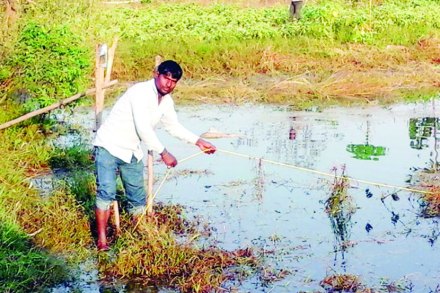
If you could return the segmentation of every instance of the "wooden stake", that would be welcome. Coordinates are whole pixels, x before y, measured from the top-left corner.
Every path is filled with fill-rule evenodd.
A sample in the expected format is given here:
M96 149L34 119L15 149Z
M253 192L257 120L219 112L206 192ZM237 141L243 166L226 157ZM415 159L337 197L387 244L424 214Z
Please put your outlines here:
M117 236L121 235L120 221L120 217L119 212L118 202L116 200L114 201L113 202L113 207L114 221L116 234Z
M97 45L96 49L95 72L95 85L96 89L95 98L96 132L102 124L102 113L104 108L105 96L105 90L102 85L106 83L111 78L111 74L114 57L115 52L118 40L117 36L109 50L106 45ZM113 201L113 210L114 220L116 235L121 235L120 221L119 208L117 201Z
M112 45L108 51L107 69L106 67L106 69L104 82L107 83L110 81L111 77L112 70L114 57L117 45L119 38L117 37L116 36Z
M104 83L104 75L105 69L107 65L107 47L104 43L104 45L96 45L95 66L95 86L96 90L95 95L95 105L96 125L95 130L97 131L101 125L102 121L102 111L104 107L104 91L102 87Z
M153 174L153 152L152 150L148 150L147 166L148 170L148 178L147 199L147 205L146 207L147 211L147 215L151 216L153 213L153 185L154 181ZM155 66L153 72L153 74L155 74L159 65L160 65L162 57L158 55L155 58Z
M148 170L148 179L147 198L147 213L150 217L153 213L153 164L153 152L152 150L148 150L147 166Z

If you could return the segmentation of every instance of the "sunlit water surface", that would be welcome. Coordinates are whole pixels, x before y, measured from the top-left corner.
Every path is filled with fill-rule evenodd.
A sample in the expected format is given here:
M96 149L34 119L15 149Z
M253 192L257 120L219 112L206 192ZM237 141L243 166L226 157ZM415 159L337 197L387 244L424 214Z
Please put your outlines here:
M416 188L409 185L417 170L432 167L437 161L436 131L438 102L430 102L425 104L399 105L391 107L345 108L300 112L277 106L217 106L177 107L181 123L199 135L211 128L230 135L226 138L210 139L220 149L216 154L209 156L202 154L184 161L175 168L158 191L156 201L185 205L188 216L199 215L214 229L209 243L228 250L250 247L258 251L266 250L265 269L275 276L284 270L290 273L286 276L266 283L256 275L234 285L241 292L275 292L324 291L319 282L331 274L349 274L359 276L363 286L387 292L386 286L392 284L406 292L438 292L440 284L440 252L438 240L440 233L438 218L420 218L421 206L420 195L400 188ZM351 178L348 193L355 208L351 217L333 218L325 210L325 202L330 196L335 173L340 176L345 168L345 174ZM183 160L198 152L197 148L178 141L159 128L160 139L178 159ZM350 150L357 146L373 146L379 151L378 155L359 159ZM163 164L157 161L154 166L156 190L167 171ZM74 119L81 119L93 137L93 116L79 112ZM89 291L100 289L89 285ZM339 227L333 226L336 219Z

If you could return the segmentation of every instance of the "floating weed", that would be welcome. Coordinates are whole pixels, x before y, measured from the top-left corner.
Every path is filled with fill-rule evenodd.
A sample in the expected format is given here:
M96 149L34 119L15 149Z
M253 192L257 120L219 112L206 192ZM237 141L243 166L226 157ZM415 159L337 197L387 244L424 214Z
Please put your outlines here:
M429 193L424 194L423 196L423 200L425 203L422 213L423 216L428 218L433 217L439 217L440 215L440 186L433 186L428 189Z
M282 270L277 270L270 267L263 267L260 271L259 277L263 284L267 285L267 284L282 280L283 279L291 273L287 270L281 269Z
M200 177L205 176L213 175L214 174L210 171L206 169L200 170L196 170L184 169L182 170L178 170L173 172L172 176L169 176L167 180L175 180L178 178L182 177L184 178L197 175Z
M361 285L361 284L358 277L354 275L346 274L335 274L337 275L332 275L328 276L321 281L320 284L327 292L342 291L355 292L359 292L356 290L360 289Z

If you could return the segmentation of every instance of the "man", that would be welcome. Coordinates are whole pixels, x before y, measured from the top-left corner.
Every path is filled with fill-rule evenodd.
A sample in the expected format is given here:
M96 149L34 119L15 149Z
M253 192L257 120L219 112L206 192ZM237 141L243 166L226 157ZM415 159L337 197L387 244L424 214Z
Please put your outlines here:
M110 206L116 196L116 170L118 170L122 181L129 205L128 212L135 218L145 212L146 196L144 186L143 172L144 166L142 161L143 155L141 148L141 142L145 143L149 149L160 154L163 162L169 167L174 167L178 164L176 159L160 142L154 130L155 126L160 122L169 133L180 139L196 145L207 154L211 154L216 151L216 147L188 130L179 123L174 107L174 103L171 94L182 75L182 69L175 61L167 60L159 65L153 79L133 85L117 101L108 117L98 131L94 141L97 190L96 203L96 219L98 236L97 247L99 251L109 250L106 237L106 229L110 211Z

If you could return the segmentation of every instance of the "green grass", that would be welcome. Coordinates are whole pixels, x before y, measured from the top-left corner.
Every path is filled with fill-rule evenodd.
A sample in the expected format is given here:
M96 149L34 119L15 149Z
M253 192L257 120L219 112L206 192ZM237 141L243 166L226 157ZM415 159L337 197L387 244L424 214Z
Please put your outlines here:
M31 242L31 238L24 234L20 227L13 223L8 219L3 218L6 211L2 209L0 213L2 220L0 224L0 292L23 292L38 291L44 288L58 283L64 280L68 277L68 272L63 261L52 256L43 250L34 247Z
M12 60L0 65L0 98L13 99L26 83L31 102L27 103L29 109L64 97L93 83L92 72L95 44L105 42L110 45L115 35L120 37L112 76L124 82L150 78L156 54L168 59L175 59L183 65L185 71L182 90L177 92L183 101L236 102L262 102L306 105L308 101L325 104L365 104L374 99L386 104L395 101L402 101L404 96L435 95L438 91L438 47L440 36L440 7L436 1L409 0L357 1L308 1L304 7L300 21L291 20L285 3L280 1L239 1L235 2L179 1L173 3L154 1L137 5L103 5L96 1L66 1L59 10L59 2L46 0L29 7L5 38L6 45L1 51L2 60ZM352 71L364 90L356 91L348 76L334 83L333 76ZM29 57L35 69L47 69L34 71L26 67ZM287 81L293 82L293 86L279 87L279 83L285 85ZM203 82L203 92L193 85ZM414 75L422 67L420 78L415 80ZM37 52L44 52L41 58L34 58ZM328 88L327 80L338 88ZM388 72L396 73L395 80ZM259 79L262 74L264 78L262 84Z
M31 126L23 128L11 128L4 130L0 133L0 149L4 159L0 161L0 235L0 276L2 280L0 284L0 292L19 292L40 291L49 286L54 285L68 278L67 262L76 262L90 255L86 248L91 246L90 228L86 217L75 199L62 189L58 190L49 198L45 199L39 196L31 186L28 178L46 170L51 153L51 147L36 126ZM33 235L28 238L27 234Z

